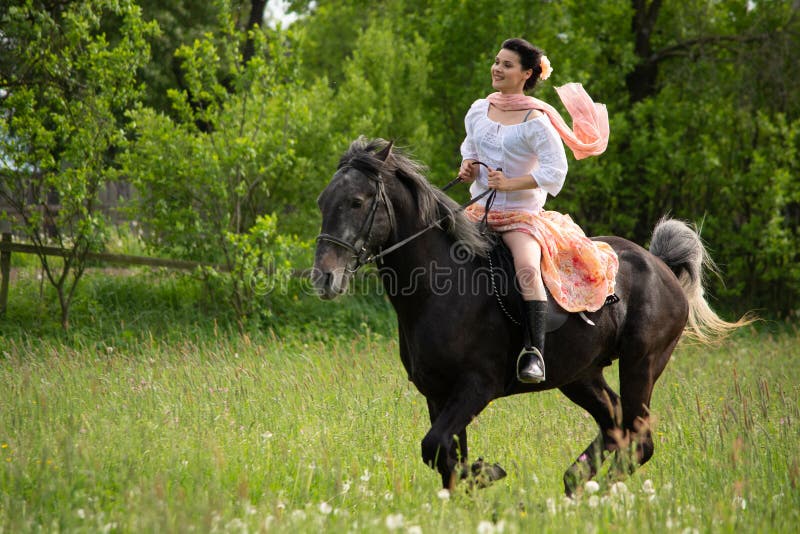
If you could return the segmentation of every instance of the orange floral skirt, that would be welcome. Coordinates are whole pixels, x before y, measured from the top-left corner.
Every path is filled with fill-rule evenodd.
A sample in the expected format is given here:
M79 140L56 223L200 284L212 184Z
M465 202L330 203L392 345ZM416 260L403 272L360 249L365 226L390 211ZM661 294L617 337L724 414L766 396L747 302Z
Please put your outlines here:
M535 238L542 250L541 271L544 284L561 307L570 312L595 311L603 306L606 298L614 292L615 280L619 265L616 253L607 243L590 240L583 231L569 216L553 211L542 211L536 214L514 210L490 210L487 221L492 230L501 233L512 231L524 232ZM477 222L483 218L485 211L483 206L474 203L464 212L470 219Z

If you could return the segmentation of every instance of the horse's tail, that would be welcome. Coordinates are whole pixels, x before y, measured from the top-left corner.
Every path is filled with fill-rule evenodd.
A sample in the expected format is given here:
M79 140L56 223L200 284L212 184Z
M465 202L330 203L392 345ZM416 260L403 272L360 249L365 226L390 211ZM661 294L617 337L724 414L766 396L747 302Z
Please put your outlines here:
M660 220L654 229L649 251L664 261L678 278L689 303L689 313L686 332L689 336L702 343L709 343L722 338L734 330L751 323L755 320L747 315L735 322L728 322L719 317L710 307L704 296L704 269L719 275L717 268L707 251L696 229L685 222L664 217Z

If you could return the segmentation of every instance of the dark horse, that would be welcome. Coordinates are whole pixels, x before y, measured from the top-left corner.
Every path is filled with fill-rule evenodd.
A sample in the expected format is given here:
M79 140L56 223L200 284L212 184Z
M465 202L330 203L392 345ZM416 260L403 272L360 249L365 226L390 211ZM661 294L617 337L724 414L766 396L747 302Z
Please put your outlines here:
M522 332L500 308L492 291L464 291L464 281L486 275L488 242L448 196L427 182L420 166L382 140L357 139L341 159L337 171L317 201L323 217L312 278L320 297L330 300L345 292L352 274L375 255L436 222L441 223L378 260L379 272L398 318L400 357L410 379L427 400L432 425L421 444L423 462L439 471L445 488L452 489L459 478L484 467L477 463L467 468L467 426L492 400L500 397L555 388L593 415L600 432L564 474L566 494L572 494L582 482L593 477L608 454L615 451L615 468L628 471L650 460L654 447L649 421L649 407L654 386L685 329L703 341L743 324L723 322L708 306L703 296L702 271L709 259L697 233L681 221L663 220L654 230L650 251L619 237L595 238L609 243L619 255L620 267L616 282L618 302L586 315L595 325L573 314L561 328L547 335L545 355L548 380L539 384L522 384L515 379L516 358L522 344ZM602 369L619 358L620 396L605 381ZM497 469L488 471L489 482L505 474Z

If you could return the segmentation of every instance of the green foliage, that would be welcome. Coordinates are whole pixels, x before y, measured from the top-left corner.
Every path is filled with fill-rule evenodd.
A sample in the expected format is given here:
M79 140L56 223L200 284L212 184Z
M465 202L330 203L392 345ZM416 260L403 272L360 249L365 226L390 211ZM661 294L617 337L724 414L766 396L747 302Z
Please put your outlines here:
M401 145L411 145L417 156L423 161L431 159L431 142L426 112L420 104L428 98L428 47L421 38L412 38L406 41L394 32L392 23L387 19L380 19L372 22L366 30L359 35L353 55L344 64L344 80L334 100L334 105L337 113L333 123L334 129L345 132L349 141L360 135L392 139Z
M349 117L350 102L380 103L374 112L365 104L359 134L388 129L381 117L400 122L406 115L387 114L385 101L376 97L376 84L346 84L354 67L365 77L374 76L375 66L399 72L404 58L384 51L389 31L393 42L425 46L414 57L416 71L428 71L425 90L414 89L421 120L428 126L423 136L409 138L408 144L431 168L431 181L442 184L452 177L458 164L458 147L463 137L463 116L473 100L491 92L489 65L503 39L517 35L526 37L550 55L555 74L537 89L537 96L559 106L551 87L572 81L582 82L594 99L609 106L611 139L608 151L600 158L572 162L564 191L547 206L568 213L591 234L619 234L645 245L657 220L666 214L698 222L728 285L713 281L713 292L728 307L739 311L761 306L780 316L791 315L799 296L796 279L798 231L794 156L797 152L796 122L800 116L800 93L789 91L798 68L793 51L799 44L797 7L787 0L767 4L734 2L635 3L619 0L608 2L502 2L443 0L422 3L411 0L386 0L364 7L360 1L318 4L294 3L306 16L295 23L307 76L323 74L336 81L338 108ZM405 80L384 76L382 83L394 100L407 98ZM630 28L652 16L652 29L635 36ZM325 43L336 42L336 50L325 54ZM636 38L649 41L637 48ZM384 39L374 32L383 27ZM653 73L653 80L639 79Z
M172 117L142 106L129 112L136 134L122 157L124 171L140 193L131 210L146 228L145 238L153 249L174 256L220 264L224 273L223 291L240 321L264 308L258 302L257 288L263 281L258 273L270 257L280 257L295 239L288 234L275 237L276 218L260 215L271 212L291 214L298 210L289 203L290 195L301 188L295 182L312 167L307 155L311 147L296 148L305 133L326 122L326 110L312 94L310 89L297 88L295 69L282 35L254 30L242 35L228 19L221 34L210 34L179 50L187 90L171 90ZM246 63L240 54L245 38L253 42L257 53Z
M83 271L86 251L102 249L107 236L106 222L98 208L98 196L112 176L114 150L123 141L126 126L122 113L141 93L134 73L149 59L147 39L154 25L144 23L138 7L131 1L92 0L63 6L44 7L28 2L12 2L1 16L5 54L0 79L4 94L0 101L0 179L0 196L11 209L15 230L37 245L54 244L66 254L66 259L53 261L41 253L40 259L49 282L56 288L61 309L61 324L67 328L70 302ZM112 44L101 30L103 22L111 18L120 21L119 38Z
M292 266L298 255L299 242L295 236L277 234L277 216L257 216L255 223L244 233L226 232L224 246L230 260L230 271L220 272L213 268L202 269L202 274L211 294L221 294L232 306L237 318L241 322L250 319L271 315L271 303L268 295L277 289L281 290L293 274ZM306 243L305 250L310 247Z
M28 109L50 101L51 119L36 122L22 113L6 116L1 137L4 181L23 169L46 169L50 179L36 190L39 201L54 186L73 191L76 199L93 191L78 175L85 161L107 161L85 167L95 174L114 157L121 136L128 137L121 178L135 183L138 196L130 217L142 223L150 251L224 265L236 273L237 252L227 236L245 236L261 214L272 213L278 217L276 233L308 240L318 232L319 215L314 201L334 172L339 155L356 136L393 138L430 167L431 182L444 184L456 174L465 113L472 101L492 91L488 67L502 40L519 34L545 50L555 69L552 77L538 87L535 95L559 106L552 87L571 81L583 82L591 96L609 106L612 141L603 157L571 162L563 194L548 201L548 207L568 213L591 234L619 234L645 245L656 221L666 213L699 223L727 284L715 280L711 291L729 309L764 307L781 316L792 315L798 297L797 123L800 118L800 93L791 90L800 64L794 60L800 19L794 2L686 2L570 1L552 2L464 0L290 1L302 17L285 31L243 27L254 4L238 0L222 0L201 6L181 1L166 6L143 0L141 17L161 25L122 24L129 6L78 19L107 3L93 0L28 17L22 3L3 17L3 35L31 35L23 48L1 43L2 88L31 70L22 65L40 65L60 84L25 84L2 99L6 108ZM94 237L80 242L83 248L100 247L107 235L101 216L87 217L75 228ZM53 51L86 29L91 61ZM113 88L108 105L72 105L101 84ZM129 77L136 74L148 84L140 106ZM58 109L62 101L83 117L90 121L68 121ZM158 59L146 64L140 57L149 42ZM134 136L127 136L121 108L135 124ZM80 127L111 110L102 127ZM131 64L104 52L126 48ZM45 224L46 213L31 211L31 224ZM11 134L11 120L28 135ZM146 36L145 46L131 47L128 43ZM452 195L465 201L464 187Z

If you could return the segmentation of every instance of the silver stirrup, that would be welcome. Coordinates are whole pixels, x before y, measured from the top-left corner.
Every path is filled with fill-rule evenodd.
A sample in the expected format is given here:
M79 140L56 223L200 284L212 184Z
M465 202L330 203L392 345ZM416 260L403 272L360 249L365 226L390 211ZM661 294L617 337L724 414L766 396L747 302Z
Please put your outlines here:
M537 348L534 347L530 349L523 348L518 356L515 369L517 378L518 381L524 383L530 383L534 384L543 382L545 379L545 366L543 357L541 353ZM519 363L524 354L534 354L533 365L540 372L536 372L531 378L525 377L524 381L519 372Z

